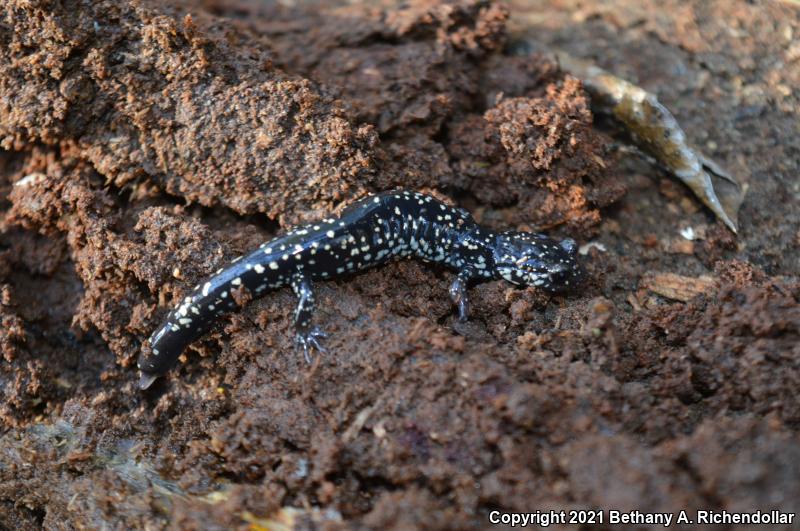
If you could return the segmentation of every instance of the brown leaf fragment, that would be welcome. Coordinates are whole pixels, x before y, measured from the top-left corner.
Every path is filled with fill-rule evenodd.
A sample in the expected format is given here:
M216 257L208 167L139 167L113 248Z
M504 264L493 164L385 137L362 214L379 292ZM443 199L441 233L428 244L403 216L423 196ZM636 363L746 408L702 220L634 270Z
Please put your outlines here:
M673 239L669 241L667 248L668 252L672 253L681 254L685 254L690 255L694 253L694 242L688 240L682 239Z
M702 202L727 226L735 233L737 232L737 214L744 197L745 189L739 186L736 180L717 164L689 145L686 135L671 112L651 93L594 65L572 57L562 52L557 52L558 63L569 73L579 78L592 95L592 111L610 114L628 130L637 146L653 158L664 168L687 185Z
M689 277L671 273L655 273L645 277L641 283L651 291L661 296L669 299L687 302L699 295L707 293L717 286L717 282L715 278L709 276L693 277Z

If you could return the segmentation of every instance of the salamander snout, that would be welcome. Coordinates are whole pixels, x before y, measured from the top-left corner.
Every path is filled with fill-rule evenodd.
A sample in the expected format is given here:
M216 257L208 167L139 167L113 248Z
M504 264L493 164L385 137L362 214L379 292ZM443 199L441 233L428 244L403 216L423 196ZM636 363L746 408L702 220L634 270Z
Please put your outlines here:
M566 291L580 283L583 277L583 272L577 260L578 246L573 239L565 239L560 242L541 234L513 231L508 231L498 235L494 256L497 276L515 284L535 286L553 292Z

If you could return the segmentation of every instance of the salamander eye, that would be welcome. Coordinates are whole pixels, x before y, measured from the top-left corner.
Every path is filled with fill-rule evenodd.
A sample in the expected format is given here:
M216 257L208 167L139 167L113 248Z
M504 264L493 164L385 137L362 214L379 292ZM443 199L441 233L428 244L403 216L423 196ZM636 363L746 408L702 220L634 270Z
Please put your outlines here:
M571 255L575 254L577 250L578 246L576 241L570 238L567 238L560 241L559 244L565 251Z

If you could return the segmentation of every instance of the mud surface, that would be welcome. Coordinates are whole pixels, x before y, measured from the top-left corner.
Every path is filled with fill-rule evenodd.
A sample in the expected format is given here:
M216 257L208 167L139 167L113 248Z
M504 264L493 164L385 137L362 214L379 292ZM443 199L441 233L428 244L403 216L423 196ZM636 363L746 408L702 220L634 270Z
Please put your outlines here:
M800 11L789 2L567 1L497 3L474 0L347 5L209 1L60 3L6 0L0 25L0 528L267 528L286 521L300 527L482 528L489 510L611 508L659 511L800 509L800 141ZM175 371L144 393L137 389L134 361L144 340L182 294L229 259L302 220L315 219L364 194L400 186L434 192L461 204L492 228L543 229L580 240L589 280L578 292L560 297L493 281L473 288L471 321L459 324L447 296L451 273L409 261L319 285L317 323L330 334L327 354L308 367L292 346L293 295L284 289L254 301L190 348ZM595 63L656 93L675 114L694 143L732 172L748 189L736 238L676 181L623 145L623 134L592 113L583 86L547 58L556 47Z

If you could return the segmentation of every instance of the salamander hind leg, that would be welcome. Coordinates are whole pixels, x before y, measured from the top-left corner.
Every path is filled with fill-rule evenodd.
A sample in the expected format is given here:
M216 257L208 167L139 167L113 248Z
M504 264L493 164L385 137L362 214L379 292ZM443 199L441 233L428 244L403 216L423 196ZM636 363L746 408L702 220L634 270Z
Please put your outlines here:
M314 348L321 353L326 353L326 350L319 344L319 340L328 336L318 328L311 325L314 308L315 300L311 283L305 276L297 274L293 277L291 284L293 290L298 299L298 303L294 313L295 339L296 345L303 350L304 357L307 363L311 364L311 358L309 352L310 348Z

